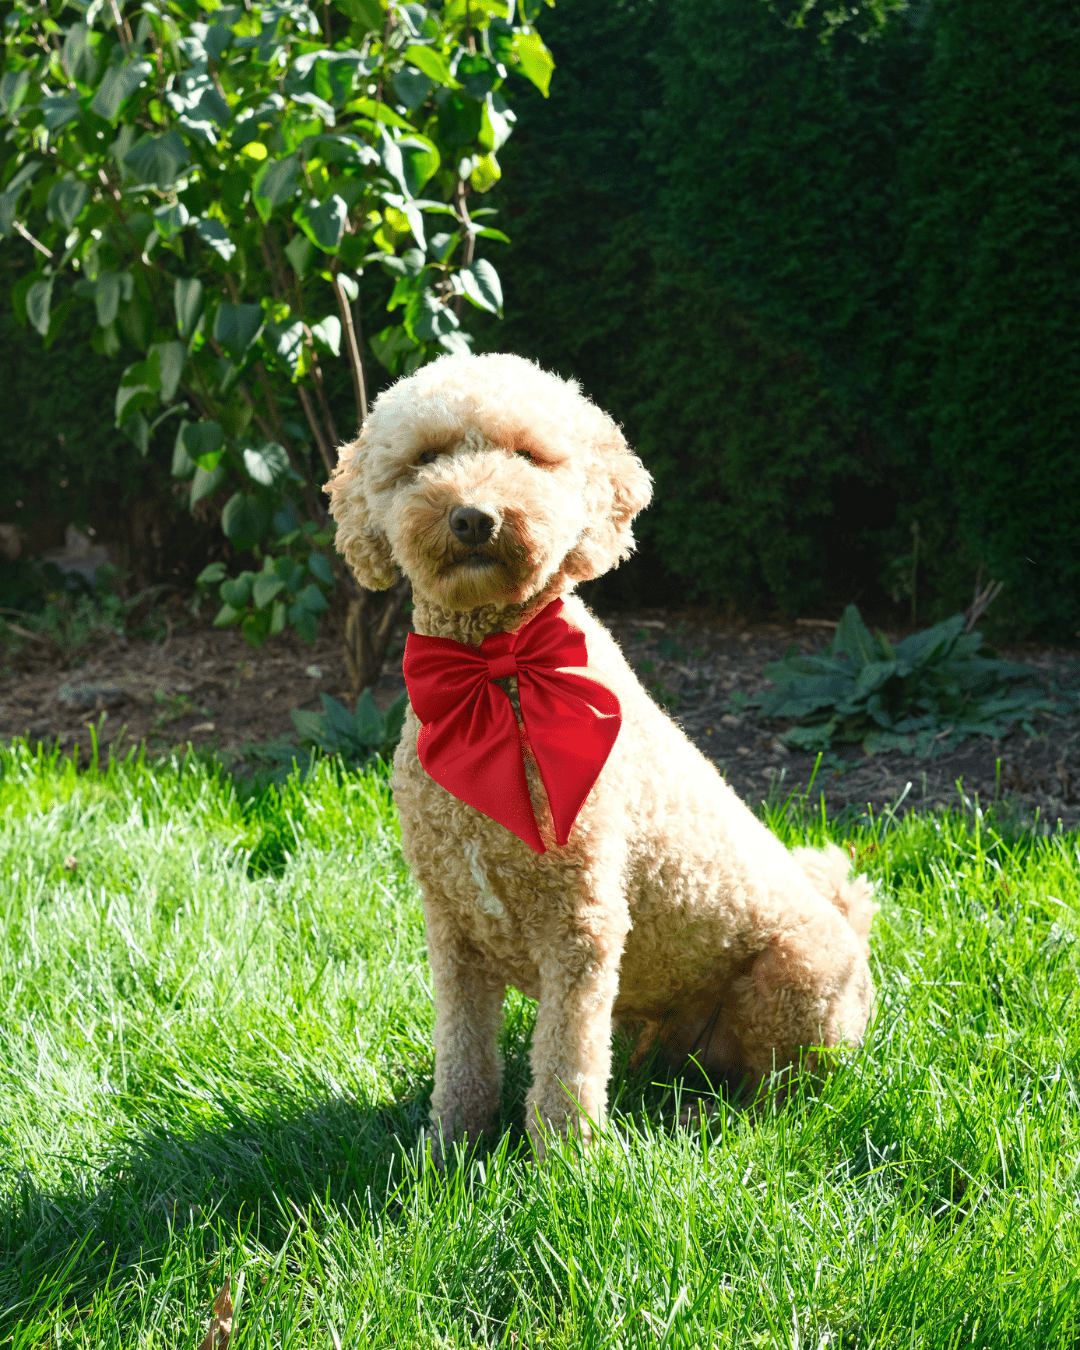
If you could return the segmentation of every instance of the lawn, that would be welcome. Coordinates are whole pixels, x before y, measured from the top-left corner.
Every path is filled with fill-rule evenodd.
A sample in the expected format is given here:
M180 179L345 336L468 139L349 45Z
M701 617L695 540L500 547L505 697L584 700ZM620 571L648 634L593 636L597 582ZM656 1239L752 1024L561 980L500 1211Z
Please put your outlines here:
M1080 1020L1076 1015L1080 861L1077 835L1011 833L969 804L946 816L823 823L807 808L774 806L769 821L789 842L843 839L880 886L872 955L880 994L867 1044L826 1082L787 1099L723 1097L710 1120L681 1128L679 1091L618 1071L611 1088L615 1107L601 1142L584 1157L571 1145L537 1168L521 1135L532 1004L512 995L504 1035L508 1067L499 1130L478 1158L438 1175L417 1149L432 1075L432 1007L417 894L402 861L386 774L351 775L323 760L305 781L244 795L217 769L195 759L152 767L132 760L93 776L19 747L0 753L0 914L0 1347L192 1347L203 1337L215 1293L230 1274L237 1317L229 1350L263 1347L814 1347L1077 1347L1080 1316Z

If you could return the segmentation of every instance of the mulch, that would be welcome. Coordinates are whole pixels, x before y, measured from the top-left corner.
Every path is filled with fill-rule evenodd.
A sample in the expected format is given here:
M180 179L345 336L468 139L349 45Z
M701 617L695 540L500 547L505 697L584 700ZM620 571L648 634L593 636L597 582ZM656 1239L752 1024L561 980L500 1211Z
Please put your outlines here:
M815 766L817 756L787 749L777 735L784 728L733 708L733 695L749 696L762 688L764 667L795 645L805 652L821 647L831 635L829 625L806 623L734 624L706 611L645 610L604 616L642 680L744 799L754 806L766 798L811 791L816 808L823 793L828 815L981 805L1026 826L1074 829L1080 824L1080 719L1047 719L1035 737L1015 732L999 740L976 739L930 761L891 752L867 757L859 747L844 747ZM290 709L320 709L320 692L354 705L339 639L326 632L310 648L288 631L258 651L247 646L236 629L216 630L177 605L170 612L166 641L108 639L68 662L32 643L11 657L0 681L0 735L59 746L88 763L93 726L101 753L123 753L144 740L149 754L171 754L189 744L236 764L250 745L297 740ZM1004 654L1033 665L1043 677L1076 683L1077 652L1028 646ZM405 631L400 632L374 694L378 706L386 708L403 690L400 663Z

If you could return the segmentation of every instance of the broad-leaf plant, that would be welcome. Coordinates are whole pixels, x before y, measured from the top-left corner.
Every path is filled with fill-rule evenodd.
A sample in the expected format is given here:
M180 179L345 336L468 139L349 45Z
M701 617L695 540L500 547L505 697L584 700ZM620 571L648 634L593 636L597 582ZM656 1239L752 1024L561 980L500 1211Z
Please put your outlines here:
M867 753L892 750L932 757L949 752L969 736L1003 737L1018 723L1030 736L1037 716L1067 707L1040 683L1033 667L998 658L985 644L980 632L972 631L961 613L892 645L881 631L869 632L854 604L848 606L837 626L833 642L821 653L803 655L791 649L783 659L764 668L773 689L743 703L766 718L794 719L797 723L782 735L788 744L807 750L826 750L836 742L860 743Z
M130 356L115 398L115 423L146 454L154 437L172 438L174 478L190 483L189 504L209 503L237 554L251 553L258 568L231 576L216 562L198 580L219 592L221 626L237 623L254 646L289 625L310 642L334 586L348 588L347 655L358 687L376 678L406 588L378 598L358 589L332 547L333 531L318 486L334 467L340 436L325 388L328 362L348 361L359 425L367 414L366 355L397 376L440 353L470 349L461 321L464 304L501 313L499 275L477 244L506 238L469 205L499 179L498 151L513 129L508 80L516 72L547 93L554 64L533 24L542 0L449 0L424 4L382 0L222 4L217 0L14 0L5 20L0 112L5 134L0 183L0 234L22 236L28 268L12 291L16 314L52 345L74 305L93 305L95 351ZM389 274L388 324L369 336L359 330L359 291L377 269Z

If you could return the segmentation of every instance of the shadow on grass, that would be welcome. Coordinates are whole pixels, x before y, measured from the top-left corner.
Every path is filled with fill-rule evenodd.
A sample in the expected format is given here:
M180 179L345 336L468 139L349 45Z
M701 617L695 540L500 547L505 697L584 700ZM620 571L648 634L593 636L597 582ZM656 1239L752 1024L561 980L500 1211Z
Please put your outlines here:
M260 1110L241 1110L228 1100L205 1101L204 1120L160 1121L119 1142L96 1171L73 1160L67 1185L43 1189L26 1176L16 1177L0 1216L0 1346L33 1319L87 1307L99 1291L153 1275L179 1243L190 1250L197 1263L213 1266L223 1246L236 1240L268 1250L282 1249L294 1228L318 1222L314 1215L335 1212L359 1225L369 1217L396 1218L425 1174L423 1137L429 1106L430 1080L405 1085L397 1101L372 1106L338 1094L291 1101L268 1094ZM694 1075L675 1080L651 1059L631 1069L629 1041L618 1041L609 1098L623 1128L647 1118L654 1129L676 1128L681 1107L704 1098L740 1112L737 1099ZM503 1037L504 1079L498 1119L468 1153L468 1165L499 1150L528 1164L535 1157L524 1126L534 1003L517 995L508 1002Z

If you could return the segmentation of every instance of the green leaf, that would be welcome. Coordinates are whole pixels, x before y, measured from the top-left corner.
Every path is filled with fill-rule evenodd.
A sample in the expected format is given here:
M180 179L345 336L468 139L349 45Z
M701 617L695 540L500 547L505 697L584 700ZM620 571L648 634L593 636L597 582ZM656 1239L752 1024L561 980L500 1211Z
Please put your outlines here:
M480 134L482 123L482 105L464 91L453 91L440 104L438 116L439 137L444 144L451 147L471 146L476 142Z
M354 728L354 718L341 703L326 693L321 693L320 696L331 730L341 737L348 737Z
M177 341L154 343L148 348L148 360L157 360L160 385L160 395L163 403L171 403L175 396L180 383L187 358L187 349L184 343Z
M332 565L326 556L313 551L308 557L308 568L314 577L328 586L334 586L335 580Z
M384 11L377 0L334 0L338 8L357 24L363 32L380 31L383 27L385 20Z
M362 98L351 102L345 105L345 111L359 114L380 123L400 128L409 132L415 131L412 124L395 112L385 104L369 98Z
M289 622L301 638L310 645L314 643L317 635L317 626L315 616L298 603L288 606L287 617Z
M190 479L195 472L197 466L188 454L183 442L183 430L190 424L182 420L178 429L174 445L171 473L173 477L182 480Z
M316 614L325 611L328 607L328 601L317 585L312 583L303 588L297 598L298 604L305 610L312 614Z
M319 322L311 327L312 334L316 341L331 351L334 356L339 356L341 340L342 328L340 319L334 315L327 315Z
M179 202L159 206L153 213L154 228L161 237L168 240L185 228L189 222L190 216L186 206Z
M145 135L123 159L123 163L135 176L140 184L152 184L162 189L170 188L190 161L187 148L178 132L174 129L159 135Z
M195 221L195 232L202 242L226 262L230 261L236 252L236 246L223 224L215 218L206 217Z
M101 328L106 328L115 321L124 289L122 274L114 271L102 271L96 277L94 294L97 320Z
M469 177L470 186L480 194L486 193L501 179L501 170L494 152L490 152L478 160Z
M124 370L115 398L115 420L118 427L123 426L128 418L140 409L157 405L160 382L155 365L148 361L142 361L129 366Z
M335 193L330 196L314 210L301 216L300 223L314 243L327 252L336 252L341 240L348 218L348 208L342 197Z
M135 411L122 420L118 420L118 425L123 432L137 447L144 459L148 451L151 431L150 426L142 411Z
M413 135L402 139L396 143L400 153L406 188L411 196L419 195L426 183L437 173L441 166L441 159L437 146L425 136Z
M67 229L71 229L88 200L88 189L85 183L68 178L53 185L48 195L48 214L51 219L60 221Z
M246 605L252 593L253 583L256 579L255 574L248 570L244 570L238 577L225 580L220 588L220 596L223 601L235 609L239 609Z
M318 743L324 733L324 715L311 710L294 709L289 712L302 741Z
M494 267L484 259L477 259L471 267L461 269L457 275L461 283L464 294L475 306L501 315L503 300L500 280Z
M857 672L868 662L874 660L877 654L872 636L863 622L856 606L850 604L845 610L836 630L832 648L834 654L846 654L851 662L853 670Z
M256 578L253 585L252 596L254 604L259 608L263 608L275 600L280 593L285 587L284 581L274 573L263 573Z
M23 69L16 71L6 71L0 78L0 106L9 118L16 112L22 103L30 86L30 70Z
M257 336L263 324L263 310L260 305L242 304L223 302L218 307L213 326L213 337L232 356L242 358Z
M274 209L292 199L297 191L297 177L300 167L298 157L294 154L279 160L268 160L256 175L253 184L252 195L256 209L264 222L268 222Z
M258 497L237 492L228 501L222 511L222 530L241 553L251 548L262 539L269 525L271 513L266 504Z
M305 331L303 322L298 320L288 326L271 323L266 324L263 335L265 343L276 356L286 365L292 379L298 379L301 372L301 362L304 355Z
M376 706L370 687L365 687L358 700L353 718L355 732L359 739L375 748L381 745L384 734L384 724L382 716Z
M27 317L32 325L43 337L47 336L49 329L52 292L53 288L53 277L34 282L26 291L25 302Z
M218 612L213 621L213 627L223 628L236 622L241 618L243 611L234 608L228 604L224 604Z
M283 447L275 442L268 442L255 449L245 449L242 454L246 471L253 480L261 486L269 488L276 488L287 478L290 468L287 454Z
M201 500L215 492L224 480L226 475L224 464L217 463L212 469L207 470L200 466L196 469L190 493L189 503L192 508Z
M865 698L884 684L896 673L897 665L896 661L869 661L858 674L853 695L855 699Z
M414 45L405 49L402 54L403 58L415 66L438 84L450 87L460 87L452 75L447 58L432 47Z
M300 232L295 235L285 247L284 252L298 278L302 279L315 251L314 245L305 233Z
M377 360L393 375L397 374L405 357L419 349L419 343L407 333L403 326L397 325L388 328L369 339L369 344Z
M204 587L222 582L226 575L226 568L224 563L219 560L209 564L200 573L196 579L196 586Z
M224 435L222 427L216 421L202 420L195 423L184 423L179 434L185 451L192 461L202 470L208 473L217 467L224 453Z
M149 61L140 59L109 66L105 73L91 103L91 111L106 121L115 122L121 106L154 71Z
M257 648L262 646L269 632L271 617L268 611L248 612L244 617L241 624L241 632L244 639L250 646Z
M435 86L432 80L421 71L410 67L403 67L393 75L393 88L398 102L412 112L424 103Z
M185 342L190 340L202 311L203 301L203 284L197 279L178 278L174 284L174 307L176 315L178 332Z
M387 710L384 719L384 746L388 749L397 745L401 738L408 706L408 698L406 693L402 693Z
M453 311L429 290L425 290L418 298L415 316L412 323L413 334L420 340L436 338L442 334L451 332L459 327L459 323Z
M549 95L550 82L555 66L553 58L536 31L515 34L512 50L522 72L535 86L546 99Z

